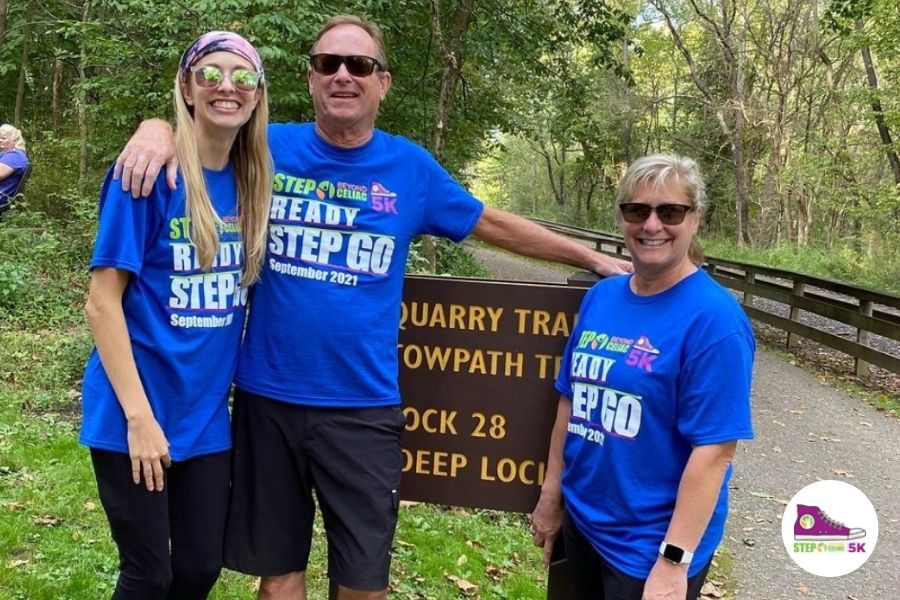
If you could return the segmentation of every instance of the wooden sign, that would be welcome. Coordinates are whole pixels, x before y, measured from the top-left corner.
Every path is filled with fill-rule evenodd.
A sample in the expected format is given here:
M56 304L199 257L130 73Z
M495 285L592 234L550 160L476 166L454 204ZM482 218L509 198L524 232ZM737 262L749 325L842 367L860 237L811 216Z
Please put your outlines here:
M558 395L553 386L566 340L574 325L585 288L565 285L517 283L435 277L407 277L401 313L401 329L399 338L400 384L407 424L402 440L404 465L401 492L405 500L529 513L536 503L545 472L550 433L556 414Z

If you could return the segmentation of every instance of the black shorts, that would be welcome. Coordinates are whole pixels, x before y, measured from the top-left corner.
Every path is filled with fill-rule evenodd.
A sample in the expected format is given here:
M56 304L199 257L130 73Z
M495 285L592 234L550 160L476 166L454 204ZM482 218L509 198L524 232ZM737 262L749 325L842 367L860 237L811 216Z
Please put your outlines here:
M307 407L284 403L237 389L232 417L233 439L232 487L226 534L224 566L250 575L271 576L306 570L311 544L315 507L313 491L322 511L328 545L328 576L335 583L356 590L380 590L388 587L392 540L396 526L402 465L400 435L406 421L399 406L353 409Z

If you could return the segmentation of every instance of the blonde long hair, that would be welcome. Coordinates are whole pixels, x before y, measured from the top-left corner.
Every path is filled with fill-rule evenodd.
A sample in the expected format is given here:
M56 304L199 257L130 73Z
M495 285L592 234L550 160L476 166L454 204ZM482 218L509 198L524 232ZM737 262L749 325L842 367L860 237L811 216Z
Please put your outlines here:
M248 122L240 129L230 152L238 190L238 217L244 253L241 282L241 287L248 287L257 281L262 269L265 252L269 206L272 189L273 167L267 140L268 110L267 86L261 84L259 100ZM195 246L201 270L209 271L219 250L219 228L222 223L212 204L203 175L193 114L182 96L182 83L178 74L175 78L174 97L176 120L175 140L176 152L185 186L186 211L190 221L190 241Z

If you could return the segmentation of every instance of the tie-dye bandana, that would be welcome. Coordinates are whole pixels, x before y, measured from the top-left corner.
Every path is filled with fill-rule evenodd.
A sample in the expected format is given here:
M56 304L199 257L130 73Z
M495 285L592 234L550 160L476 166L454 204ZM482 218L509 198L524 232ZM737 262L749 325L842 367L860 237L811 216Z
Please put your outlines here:
M248 60L259 75L260 85L265 85L265 80L262 62L258 53L251 43L237 33L225 31L212 31L202 35L191 44L181 57L179 64L179 72L182 78L186 76L187 70L203 57L212 53L222 51L234 53Z

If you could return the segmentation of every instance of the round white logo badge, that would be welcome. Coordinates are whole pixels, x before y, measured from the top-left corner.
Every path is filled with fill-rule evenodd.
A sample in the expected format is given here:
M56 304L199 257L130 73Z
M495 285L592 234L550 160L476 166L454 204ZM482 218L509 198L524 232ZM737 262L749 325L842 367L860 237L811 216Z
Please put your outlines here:
M835 577L848 574L863 565L874 550L878 537L878 524L875 509L865 494L852 485L841 481L825 480L808 485L794 495L784 512L782 520L782 535L787 552L799 567L813 574L825 577Z

